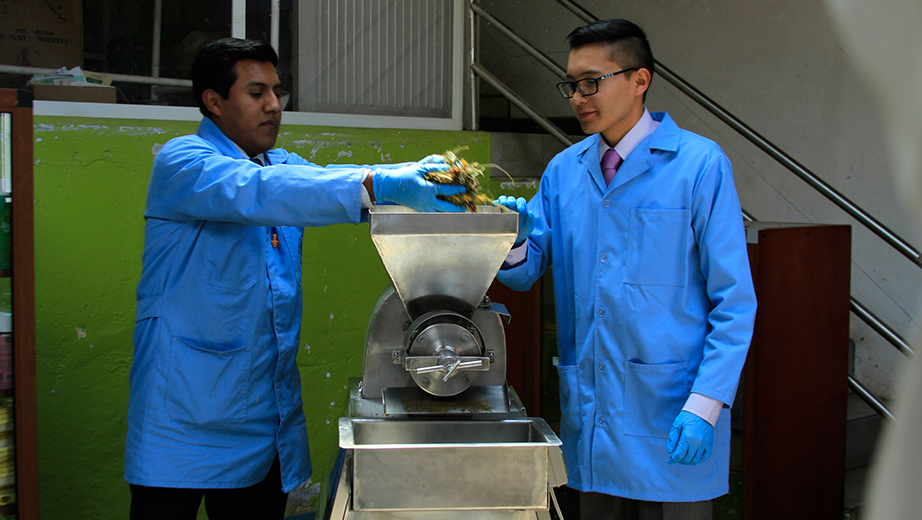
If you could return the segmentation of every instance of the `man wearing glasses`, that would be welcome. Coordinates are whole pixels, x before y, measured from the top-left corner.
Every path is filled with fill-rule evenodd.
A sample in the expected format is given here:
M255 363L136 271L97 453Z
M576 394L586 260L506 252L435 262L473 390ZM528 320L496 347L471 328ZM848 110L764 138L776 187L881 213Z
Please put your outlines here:
M501 203L521 213L519 239L497 279L514 289L527 290L548 268L552 268L557 316L561 410L560 434L569 474L569 485L580 491L581 518L687 520L711 519L712 499L728 492L730 412L752 333L756 309L740 206L728 158L714 142L679 128L667 113L649 113L643 103L654 73L654 61L644 31L627 20L603 20L572 31L566 81L557 84L589 137L558 154L545 169L537 195L529 201L501 196Z

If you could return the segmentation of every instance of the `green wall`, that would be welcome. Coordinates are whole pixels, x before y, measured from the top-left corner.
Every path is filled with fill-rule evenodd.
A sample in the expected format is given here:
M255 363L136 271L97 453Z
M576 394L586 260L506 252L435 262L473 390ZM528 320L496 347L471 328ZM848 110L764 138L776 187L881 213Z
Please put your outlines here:
M38 428L40 505L42 519L127 518L130 495L122 475L123 455L135 305L134 291L140 275L143 240L143 213L150 167L156 150L170 138L194 132L198 123L36 116L35 121L35 220ZM307 229L303 245L304 316L301 348L298 357L314 470L313 485L321 482L330 469L337 445L337 419L344 413L349 377L360 377L365 329L372 305L389 281L363 224ZM490 134L470 132L348 129L283 125L278 145L317 163L375 163L413 160L463 145L470 147L462 155L469 160L490 162ZM498 184L483 178L487 193L497 197ZM311 494L301 492L299 500Z

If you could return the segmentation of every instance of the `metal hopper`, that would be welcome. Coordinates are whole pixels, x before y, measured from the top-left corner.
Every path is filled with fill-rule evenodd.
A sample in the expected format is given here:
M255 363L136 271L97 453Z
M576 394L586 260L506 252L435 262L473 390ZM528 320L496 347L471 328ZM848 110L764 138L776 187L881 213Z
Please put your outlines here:
M371 207L369 220L371 237L398 294L411 318L415 319L425 312L437 309L452 311L469 317L478 306L515 241L518 225L518 215L510 210L496 206L479 206L477 213L419 213L405 207L392 205Z

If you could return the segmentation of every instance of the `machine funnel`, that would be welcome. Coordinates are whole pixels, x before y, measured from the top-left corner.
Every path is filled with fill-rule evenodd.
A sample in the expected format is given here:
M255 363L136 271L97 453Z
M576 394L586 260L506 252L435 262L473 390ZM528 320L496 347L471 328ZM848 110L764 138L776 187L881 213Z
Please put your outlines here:
M389 205L375 205L370 210L369 221L371 238L400 298L412 320L431 310L448 310L470 317L479 305L516 239L518 224L518 214L505 208L494 206L478 206L477 213L419 213L403 206Z

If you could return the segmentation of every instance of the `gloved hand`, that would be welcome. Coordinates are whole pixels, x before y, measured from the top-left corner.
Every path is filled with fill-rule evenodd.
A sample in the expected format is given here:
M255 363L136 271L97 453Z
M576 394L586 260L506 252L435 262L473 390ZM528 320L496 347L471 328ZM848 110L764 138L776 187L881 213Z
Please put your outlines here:
M438 154L433 154L426 157L419 161L420 164L447 164L444 157Z
M711 424L694 414L683 410L678 415L673 424L668 438L666 447L671 456L668 461L669 464L676 464L695 465L708 459L713 447L714 428Z
M462 193L466 190L465 186L433 183L424 178L424 173L448 169L448 165L438 156L429 156L418 162L409 164L393 169L379 169L374 171L372 181L372 187L375 199L380 201L391 202L405 206L420 212L463 212L464 208L435 197L440 196L450 196Z
M503 206L511 210L518 212L519 216L518 223L518 232L514 247L517 247L524 243L533 230L535 225L536 215L528 209L527 202L524 198L520 197L519 198L501 195L495 202L499 205Z

